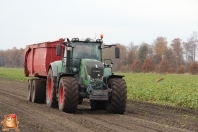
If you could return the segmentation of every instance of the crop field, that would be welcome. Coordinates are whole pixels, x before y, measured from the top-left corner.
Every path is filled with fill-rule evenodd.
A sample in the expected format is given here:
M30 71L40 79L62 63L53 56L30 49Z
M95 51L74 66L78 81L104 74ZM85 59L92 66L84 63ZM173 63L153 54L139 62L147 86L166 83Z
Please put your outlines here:
M145 73L147 74L141 73L127 73L125 74L124 74L128 89L128 97L132 99L137 100L155 103L166 105L182 107L189 108L198 109L198 76L194 75L186 75L166 74L153 74Z
M28 78L24 76L23 72L24 74L24 72L23 68L6 68L0 67L0 78L13 79L13 80L22 81L26 81Z
M128 99L131 99L141 101L154 103L173 106L188 108L198 109L198 86L197 79L198 81L198 76L194 75L187 75L165 74L143 73L117 73L124 75L124 79L126 80L127 86ZM22 68L0 68L0 78L4 78L11 79L19 81L26 81L28 78L24 76Z
M198 88L197 83L198 77L193 75L156 74L145 73L116 73L119 74L125 75L124 79L125 79L128 87L127 92L128 96L125 113L123 115L117 114L111 114L103 110L91 110L90 104L90 100L84 98L82 105L78 105L77 113L73 114L66 113L61 111L57 108L51 108L45 104L34 103L27 100L27 88L28 84L27 80L28 78L23 75L23 68L0 68L0 120L2 121L5 115L12 113L17 114L17 120L20 122L19 127L20 131L36 132L58 132L56 131L65 132L75 132L80 131L84 132L101 131L130 132L134 131L147 132L153 132L157 131L168 132L175 132L198 131Z

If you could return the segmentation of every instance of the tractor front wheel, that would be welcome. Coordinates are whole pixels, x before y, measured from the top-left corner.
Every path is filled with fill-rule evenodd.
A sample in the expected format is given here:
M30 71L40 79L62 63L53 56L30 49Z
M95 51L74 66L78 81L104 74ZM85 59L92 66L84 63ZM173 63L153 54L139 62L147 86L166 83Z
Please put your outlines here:
M75 113L77 111L78 99L78 86L77 79L74 77L61 77L60 81L59 82L59 98L58 100L59 110L69 113Z
M108 80L108 84L109 86L112 90L111 94L109 96L109 100L107 102L107 112L118 114L123 114L125 111L127 99L127 88L125 80L121 78L111 78Z

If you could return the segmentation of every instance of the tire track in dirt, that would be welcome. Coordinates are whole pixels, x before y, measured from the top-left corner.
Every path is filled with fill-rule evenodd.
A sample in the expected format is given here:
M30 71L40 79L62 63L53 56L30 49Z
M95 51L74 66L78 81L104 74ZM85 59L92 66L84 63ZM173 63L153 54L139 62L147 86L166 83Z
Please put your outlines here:
M194 110L183 109L171 107L156 105L148 103L144 103L136 101L132 101L128 100L127 107L126 111L124 115L110 114L105 111L91 111L88 100L83 101L83 105L78 105L78 110L76 114L70 114L62 112L57 109L48 108L45 104L36 104L26 101L27 87L27 83L2 79L0 79L0 120L3 119L3 115L14 113L18 114L19 125L20 131L59 131L87 131L85 132L94 131L118 131L116 132L125 131L151 131L149 132L158 131L167 131L171 132L180 131L198 131L198 111Z

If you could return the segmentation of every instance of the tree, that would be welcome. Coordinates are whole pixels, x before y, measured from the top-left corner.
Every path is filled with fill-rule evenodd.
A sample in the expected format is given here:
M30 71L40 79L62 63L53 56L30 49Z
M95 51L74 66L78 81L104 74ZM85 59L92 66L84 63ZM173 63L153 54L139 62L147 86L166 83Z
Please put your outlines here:
M180 38L174 38L176 39L172 40L171 47L172 45L173 55L175 55L171 57L174 58L174 59L176 66L177 67L183 64L184 63L183 54L183 49L181 43L182 45L181 40Z
M162 57L162 59L159 65L159 71L160 73L164 73L167 72L169 67L166 57Z
M155 39L153 44L154 46L153 47L154 51L153 60L153 64L156 65L160 63L161 62L161 58L163 54L164 56L166 49L167 51L167 42L166 38L162 37L157 37L156 41Z
M185 73L185 66L184 65L180 65L178 71L179 74L181 74Z
M149 72L153 71L154 68L152 62L149 58L146 58L144 61L142 68L143 71L145 72Z
M167 49L164 54L164 55L166 58L169 64L170 64L175 67L176 67L175 61L174 57L175 59L175 56L173 52L172 48L167 48Z
M198 73L198 66L197 62L193 62L193 64L192 62L189 68L189 71L193 74L194 74Z
M143 42L140 46L139 50L138 57L141 63L142 65L147 56L148 52L148 44L144 43Z
M23 67L24 61L24 49L20 48L22 49L18 49L15 47L11 48L13 49L1 50L0 51L0 66L7 67Z
M137 57L138 51L138 46L136 46L132 43L130 43L128 47L127 54L127 63L128 65L132 65L132 64Z
M196 61L196 57L198 45L198 33L197 32L193 32L193 33L190 38L189 38L187 43L184 43L185 52L187 59L187 60L194 61L192 62Z
M191 41L187 41L189 42L184 42L183 45L184 49L185 59L188 64L194 61L194 57L193 59L194 53L194 47Z
M170 64L167 72L170 73L174 73L175 71L175 69L173 65L171 64Z
M142 65L144 61L145 60L148 53L148 44L146 43L142 43L140 46L138 54L138 57L141 63Z
M139 60L137 59L133 62L132 67L132 71L137 72L141 72L141 64Z
M166 52L167 46L167 42L166 38L162 37L157 37L157 38L154 42L154 50L156 55L161 55L159 56L164 55L165 50Z

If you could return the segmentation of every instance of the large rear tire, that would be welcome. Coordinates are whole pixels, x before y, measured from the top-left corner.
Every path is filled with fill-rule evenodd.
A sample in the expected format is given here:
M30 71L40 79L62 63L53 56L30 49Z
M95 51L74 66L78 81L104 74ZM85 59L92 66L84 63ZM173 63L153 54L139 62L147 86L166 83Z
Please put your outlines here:
M108 84L109 86L112 90L111 94L109 96L109 100L107 102L107 112L118 114L123 114L125 111L127 99L127 88L125 80L124 80L121 78L111 78L108 80Z
M47 106L48 106L52 108L57 108L58 106L58 102L56 98L56 88L57 78L53 76L52 71L52 69L49 69L47 77L46 86L46 102Z
M33 80L32 81L32 90L31 101L35 103L45 103L46 95L45 93L46 89L46 85L45 80L35 79Z
M69 113L75 113L77 111L78 99L78 86L77 79L74 77L61 77L60 81L59 82L59 100L58 98L59 105L59 109L62 111Z

